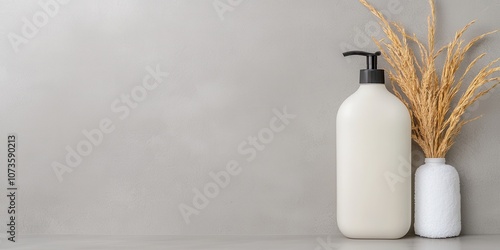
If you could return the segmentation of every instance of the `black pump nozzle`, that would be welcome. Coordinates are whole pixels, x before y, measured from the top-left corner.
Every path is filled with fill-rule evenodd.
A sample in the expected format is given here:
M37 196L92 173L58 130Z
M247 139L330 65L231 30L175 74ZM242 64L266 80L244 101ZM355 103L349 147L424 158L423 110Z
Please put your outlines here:
M380 56L382 52L378 51L374 53L371 53L363 51L349 51L344 53L343 52L344 57L354 55L359 55L366 56L367 65L367 69L377 69L377 56Z
M385 83L384 71L377 68L377 57L381 55L380 51L374 52L376 53L371 53L363 51L349 51L343 53L344 57L354 55L360 55L366 57L366 65L367 63L366 69L362 69L360 72L360 83Z

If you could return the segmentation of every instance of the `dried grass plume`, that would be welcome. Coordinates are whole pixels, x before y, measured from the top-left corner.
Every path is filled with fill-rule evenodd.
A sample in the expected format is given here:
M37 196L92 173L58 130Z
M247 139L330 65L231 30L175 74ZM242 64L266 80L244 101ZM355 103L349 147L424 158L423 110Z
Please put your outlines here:
M500 77L493 77L495 73L500 71L500 67L494 65L500 60L500 57L485 66L466 84L464 80L471 70L486 54L482 54L473 59L471 63L465 67L464 73L459 76L457 72L461 67L467 52L480 40L496 31L489 32L479 36L466 43L461 37L474 22L469 23L456 33L452 41L439 49L435 49L436 17L434 0L429 0L431 12L427 20L428 30L426 45L413 34L408 34L404 27L398 23L387 20L381 13L365 0L360 0L378 19L386 38L375 42L384 57L392 68L389 73L395 95L404 102L410 112L412 120L412 138L422 149L427 158L444 158L464 125L478 117L466 121L463 116L467 108L499 84ZM436 60L440 55L444 56L444 63L440 71L437 70ZM412 46L416 48L414 53ZM486 86L491 82L492 86Z

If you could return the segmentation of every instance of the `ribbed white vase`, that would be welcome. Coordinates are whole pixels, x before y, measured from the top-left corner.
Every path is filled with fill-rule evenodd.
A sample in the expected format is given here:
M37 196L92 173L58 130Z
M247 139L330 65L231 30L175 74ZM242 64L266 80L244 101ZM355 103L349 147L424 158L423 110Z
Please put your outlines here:
M445 158L425 158L425 164L417 168L415 175L415 220L414 225L415 233L420 236L430 238L444 238L458 236L461 230L461 205L459 175L455 168L452 166L445 164Z

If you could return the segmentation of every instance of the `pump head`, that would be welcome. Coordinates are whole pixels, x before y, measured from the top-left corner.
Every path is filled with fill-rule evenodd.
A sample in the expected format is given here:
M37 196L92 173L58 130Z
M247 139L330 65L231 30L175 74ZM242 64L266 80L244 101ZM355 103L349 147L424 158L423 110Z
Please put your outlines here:
M371 53L363 51L350 51L343 53L344 57L348 56L357 55L365 56L367 65L365 69L360 70L360 83L377 83L384 84L385 82L384 70L377 68L377 57L381 55L380 51L374 52L376 53Z

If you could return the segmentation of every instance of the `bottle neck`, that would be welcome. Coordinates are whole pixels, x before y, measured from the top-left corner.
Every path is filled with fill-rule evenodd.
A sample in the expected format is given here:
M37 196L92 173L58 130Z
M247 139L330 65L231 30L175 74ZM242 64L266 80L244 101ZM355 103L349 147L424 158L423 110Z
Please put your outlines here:
M364 92L365 91L372 91L386 92L388 91L385 85L386 84L374 83L361 83L358 89L358 91Z
M445 158L425 158L425 163L432 163L445 164Z

